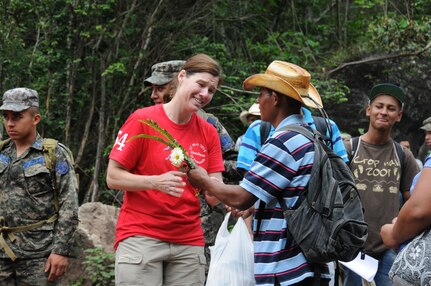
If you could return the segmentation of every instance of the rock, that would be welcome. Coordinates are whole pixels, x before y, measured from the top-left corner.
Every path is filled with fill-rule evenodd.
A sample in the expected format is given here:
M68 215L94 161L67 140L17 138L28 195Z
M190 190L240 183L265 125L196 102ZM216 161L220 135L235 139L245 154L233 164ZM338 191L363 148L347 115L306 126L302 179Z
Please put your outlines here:
M119 208L118 208L97 202L95 203L86 203L80 206L79 211L79 220L80 220L77 232L77 240L76 244L77 254L77 258L71 259L70 258L68 271L64 277L59 281L59 285L69 286L79 281L80 285L92 285L89 275L85 270L85 266L83 263L85 260L86 255L85 250L97 247L103 247L104 251L108 253L114 253L115 231L115 227L119 212Z

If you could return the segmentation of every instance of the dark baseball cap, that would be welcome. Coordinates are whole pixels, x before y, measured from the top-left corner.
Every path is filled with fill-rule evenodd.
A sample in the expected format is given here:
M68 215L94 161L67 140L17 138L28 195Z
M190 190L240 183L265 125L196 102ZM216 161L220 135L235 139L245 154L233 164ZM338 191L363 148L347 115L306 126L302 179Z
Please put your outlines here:
M1 107L0 105L0 110L7 110L16 112L20 112L26 110L31 107L39 107L38 94L36 91L28 88L15 88L7 91L3 94L3 101Z
M164 85L168 83L173 80L174 75L180 71L185 62L184 60L171 60L173 61L161 62L153 65L151 69L152 73L150 77L144 80L144 85L148 86L152 84L159 85Z
M377 96L382 95L387 95L391 96L395 98L399 101L401 105L403 105L405 101L405 94L403 90L398 86L394 84L388 83L381 83L383 84L378 84L373 87L369 95L369 97L370 101L374 100Z

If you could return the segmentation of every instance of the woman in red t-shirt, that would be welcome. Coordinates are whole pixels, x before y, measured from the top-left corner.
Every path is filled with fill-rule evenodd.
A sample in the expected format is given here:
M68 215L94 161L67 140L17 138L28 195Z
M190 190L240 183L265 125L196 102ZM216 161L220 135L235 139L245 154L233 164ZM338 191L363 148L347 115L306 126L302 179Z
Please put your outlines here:
M140 121L150 119L169 132L187 152L196 164L204 168L214 178L222 180L221 172L224 170L220 143L216 129L195 113L209 103L222 80L221 68L215 60L205 54L198 54L187 60L177 77L177 87L175 94L170 102L140 109L134 112L121 127L110 155L107 176L107 184L111 188L125 191L124 201L117 221L115 246L116 250L116 284L133 285L144 284L153 285L203 285L205 277L204 237L200 224L200 215L199 192L188 183L183 173L169 161L172 149L158 141L146 138L131 139L134 135L145 134L160 137L158 132ZM211 205L218 204L218 199L205 194L207 202Z

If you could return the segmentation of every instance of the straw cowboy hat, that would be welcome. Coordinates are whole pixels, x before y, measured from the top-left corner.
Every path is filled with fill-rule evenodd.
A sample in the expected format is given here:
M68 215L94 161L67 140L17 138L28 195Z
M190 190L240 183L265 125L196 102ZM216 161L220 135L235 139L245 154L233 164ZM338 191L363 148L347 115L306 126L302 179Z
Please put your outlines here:
M311 75L304 69L294 64L282 61L274 60L267 68L264 74L256 74L249 77L243 82L244 89L251 90L257 87L264 87L275 91L299 101L308 107L317 108L323 108L323 104L320 95L313 85L310 83Z
M239 117L241 121L244 125L248 125L247 121L247 117L250 115L260 116L261 115L260 112L259 104L255 103L253 104L252 104L248 111L242 111Z

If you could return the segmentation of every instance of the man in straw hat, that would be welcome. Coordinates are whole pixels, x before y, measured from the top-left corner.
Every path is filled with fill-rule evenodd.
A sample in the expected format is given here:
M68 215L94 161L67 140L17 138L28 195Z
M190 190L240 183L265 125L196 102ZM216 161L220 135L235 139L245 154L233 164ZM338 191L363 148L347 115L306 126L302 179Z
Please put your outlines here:
M413 178L420 171L413 155L409 149L403 148L391 138L393 126L402 119L405 93L399 86L389 83L382 83L374 86L370 91L368 105L366 109L366 115L369 119L368 130L362 136L353 138L347 148L351 156L350 168L354 176L364 211L364 218L368 225L368 235L363 251L379 261L378 269L373 281L378 286L393 285L388 276L389 271L396 255L393 250L385 246L380 235L380 230L383 225L391 222L398 214L400 207L400 195L406 201L410 195L409 191ZM345 269L345 278L344 285L349 286L362 285L361 277L349 269Z
M259 119L252 122L242 137L241 144L238 148L237 167L238 171L241 173L248 171L257 154L260 150L262 146L261 142L266 140L275 130L273 126L267 122L266 122ZM316 121L321 122L325 122L322 120L326 120L328 124L323 126L325 130L324 134L330 141L330 146L334 151L338 155L347 163L349 162L341 133L338 126L333 120L317 116L313 116L311 112L307 107L311 106L301 106L301 112L305 120L310 127L322 133L318 126L319 126ZM309 97L313 97L312 106L310 107L315 107L314 101L318 102L322 102L319 93L312 93ZM306 105L311 101L309 101L303 105Z
M275 131L262 148L240 185L225 185L209 178L205 171L200 168L189 172L188 179L194 186L207 191L229 206L246 211L260 200L266 203L260 233L271 233L271 235L256 235L256 224L254 228L255 274L256 285L311 285L315 281L320 285L327 285L330 278L327 264L313 264L307 261L298 244L292 240L287 241L283 231L287 226L277 199L282 196L286 201L289 207L296 207L300 193L307 187L314 158L314 145L302 134L292 131L279 131L283 126L297 124L309 128L301 112L301 107L304 103L314 107L321 106L321 101L310 98L310 94L316 92L310 83L310 74L299 66L281 61L274 61L268 67L264 74L258 74L251 76L244 81L244 88L250 90L259 87L260 91L258 99L262 120L268 121L275 127ZM320 272L320 280L314 281L315 272ZM274 168L274 166L284 166L281 168ZM260 215L258 210L255 215Z
M320 95L311 82L308 91L302 88L299 89L303 96L310 99L305 101L301 108L301 112L306 122L312 129L317 130L328 138L330 142L328 144L334 151L338 155L348 164L348 157L342 138L341 133L336 123L330 119L322 117L313 116L311 112L308 108L314 108L318 107L323 109L323 103ZM242 139L243 144L238 148L237 170L244 175L249 169L262 147L262 142L272 135L275 129L270 123L259 119L254 121L249 127L243 136ZM332 275L334 272L334 264L329 262L328 266ZM242 214L245 216L254 212L254 207ZM287 80L291 80L294 85L295 82L295 78L286 78ZM291 63L286 63L287 65L291 65L297 68L301 68ZM325 119L328 124L322 124ZM250 224L250 220L246 220L248 224ZM332 279L330 286L333 282Z

